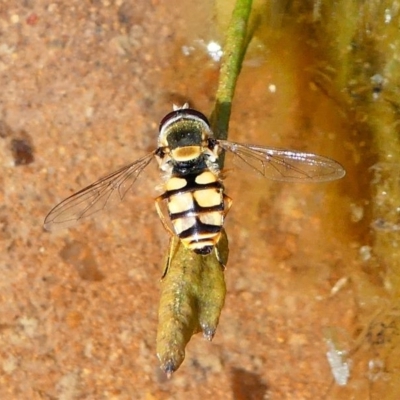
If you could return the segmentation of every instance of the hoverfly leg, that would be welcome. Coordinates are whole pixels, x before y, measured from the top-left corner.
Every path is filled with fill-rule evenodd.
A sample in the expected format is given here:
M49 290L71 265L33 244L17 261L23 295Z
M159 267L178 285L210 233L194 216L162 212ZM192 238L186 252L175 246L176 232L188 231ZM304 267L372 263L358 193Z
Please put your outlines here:
M160 205L164 200L163 196L161 195L155 199L155 204L157 213L165 229L171 236L175 236L176 235L172 228L172 226L168 223L169 219L163 211Z
M224 203L224 218L227 215L231 207L233 202L231 198L224 193L223 195Z
M218 249L216 245L214 248L214 249L216 257L221 267L222 271L225 271L226 266L222 260Z
M166 276L167 274L172 261L173 257L178 245L179 245L179 240L174 234L170 239L168 253L165 260L165 266L161 279L162 281Z

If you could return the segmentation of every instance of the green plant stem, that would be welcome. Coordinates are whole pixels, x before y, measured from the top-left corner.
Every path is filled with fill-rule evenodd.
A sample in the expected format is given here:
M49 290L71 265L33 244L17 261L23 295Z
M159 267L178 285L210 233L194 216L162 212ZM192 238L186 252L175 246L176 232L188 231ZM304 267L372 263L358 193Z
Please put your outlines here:
M247 47L248 23L252 5L252 0L237 0L228 29L223 54L218 87L216 95L216 101L211 118L211 125L216 138L221 139L226 139L228 135L229 121L231 112L232 102L238 77L241 69L242 63Z

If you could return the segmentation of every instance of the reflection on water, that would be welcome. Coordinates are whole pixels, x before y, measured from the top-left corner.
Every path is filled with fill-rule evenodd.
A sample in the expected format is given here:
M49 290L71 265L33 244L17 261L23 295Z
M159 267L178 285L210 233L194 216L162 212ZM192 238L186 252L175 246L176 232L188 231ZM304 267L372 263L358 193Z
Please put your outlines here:
M400 39L398 33L399 11L390 1L375 2L337 1L295 1L289 2L257 2L258 15L254 19L254 33L239 81L233 107L229 140L302 150L334 158L344 165L348 174L342 181L317 185L309 184L261 183L248 176L242 177L227 166L227 193L234 201L232 210L227 218L227 230L232 248L226 276L228 283L228 296L221 329L237 339L233 348L228 340L224 348L240 364L247 353L263 360L251 367L269 384L268 393L285 398L367 399L380 394L380 398L397 398L390 395L400 391L394 375L399 366L391 354L395 353L398 340L398 305L393 301L400 289L399 261L400 191L398 168L400 161L398 126L400 70L398 66ZM180 63L179 70L184 72L177 91L189 100L195 99L195 107L206 113L211 111L218 66L197 43L214 40L208 32L193 38L179 38L177 48L193 48ZM216 7L216 21L223 32L226 25L228 2L218 1ZM346 340L337 342L326 336L327 330L345 332ZM246 328L235 326L235 318L249 318ZM248 347L237 338L245 335L253 344Z
M347 352L339 349L336 347L334 342L330 339L326 339L327 343L328 350L326 354L328 362L330 366L332 374L337 385L342 386L347 385L350 375L350 366L348 361L346 361Z

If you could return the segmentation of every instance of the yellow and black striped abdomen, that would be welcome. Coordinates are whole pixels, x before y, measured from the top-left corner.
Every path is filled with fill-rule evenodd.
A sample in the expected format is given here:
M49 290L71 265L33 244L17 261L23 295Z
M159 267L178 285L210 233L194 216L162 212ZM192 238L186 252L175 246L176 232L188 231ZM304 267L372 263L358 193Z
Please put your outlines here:
M220 236L224 218L224 189L222 184L214 174L208 168L199 173L195 173L182 176L172 176L166 183L166 191L162 197L167 200L168 213L175 232L185 246L199 254L209 254L218 242Z

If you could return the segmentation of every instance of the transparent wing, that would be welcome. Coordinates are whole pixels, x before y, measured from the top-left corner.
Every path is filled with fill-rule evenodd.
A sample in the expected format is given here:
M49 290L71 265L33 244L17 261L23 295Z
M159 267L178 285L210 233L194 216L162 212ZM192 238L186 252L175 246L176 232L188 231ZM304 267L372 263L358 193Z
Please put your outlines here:
M53 208L46 217L44 223L45 230L54 230L68 227L73 225L81 219L89 217L105 208L108 203L113 200L122 200L126 194L133 185L141 173L153 158L154 152L102 178L67 198Z
M262 147L254 145L244 145L223 140L218 140L222 149L234 153L236 162L238 161L262 176L273 180L293 182L319 182L330 181L342 178L345 174L344 168L337 162L331 159L311 153L276 148Z

